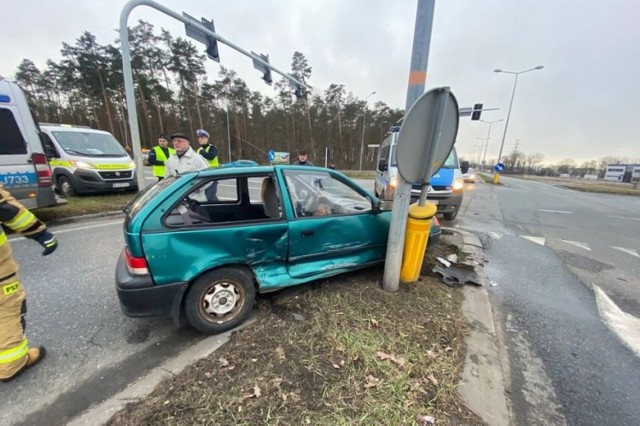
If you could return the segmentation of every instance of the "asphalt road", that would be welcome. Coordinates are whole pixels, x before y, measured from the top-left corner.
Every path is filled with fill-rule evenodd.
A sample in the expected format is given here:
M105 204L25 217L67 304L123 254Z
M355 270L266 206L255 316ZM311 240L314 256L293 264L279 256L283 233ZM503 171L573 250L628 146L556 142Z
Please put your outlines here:
M487 259L486 271L493 284L489 290L498 325L503 333L509 366L510 396L516 424L636 425L640 416L640 358L604 320L603 311L596 298L593 287L598 286L628 314L640 315L640 258L635 255L640 247L640 199L633 197L584 193L565 190L534 182L504 178L505 186L497 187L480 183L467 186L462 213L454 225L481 234Z

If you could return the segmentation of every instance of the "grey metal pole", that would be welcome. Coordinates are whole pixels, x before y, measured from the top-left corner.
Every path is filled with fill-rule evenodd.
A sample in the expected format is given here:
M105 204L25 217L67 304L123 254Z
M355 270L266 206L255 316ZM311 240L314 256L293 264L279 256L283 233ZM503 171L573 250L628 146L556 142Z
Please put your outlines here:
M432 31L435 0L418 0L417 5L411 63L405 109L405 114L417 99L424 93L427 75L427 69L431 35ZM406 223L411 191L411 185L399 175L394 197L392 216L390 225L383 282L383 289L390 292L398 291L406 228Z
M502 153L506 137L508 125L509 123L511 111L517 85L519 73L515 73L515 79L511 98L508 113L505 124L502 140L498 157L497 162L498 163L500 163Z
M231 146L230 127L230 126L228 106L227 104L226 111L226 124L227 128L228 146L228 157L230 164L232 161Z
M361 144L360 157L359 168L360 172L362 170L363 156L363 149L365 132L366 118L366 104L363 112L362 131Z
M366 102L368 98L376 93L374 90L372 93L368 95L365 99L365 104L363 112L362 131L361 144L360 157L359 168L360 172L362 170L363 154L363 149L365 132L366 118L366 109L367 107Z
M503 119L499 119L491 122L480 120L483 122L489 124L488 134L483 156L482 160L482 164L481 171L484 171L485 161L486 163L486 157L488 145L490 139L490 135L493 123L494 124L503 121Z

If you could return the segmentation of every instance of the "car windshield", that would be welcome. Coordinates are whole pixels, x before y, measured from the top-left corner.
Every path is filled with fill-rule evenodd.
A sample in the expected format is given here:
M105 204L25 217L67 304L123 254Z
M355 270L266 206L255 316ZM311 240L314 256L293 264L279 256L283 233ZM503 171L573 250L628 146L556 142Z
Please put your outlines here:
M54 131L53 134L63 150L69 154L91 157L123 157L128 155L122 146L111 134L91 132L67 131Z
M457 150L453 149L452 150L447 158L441 168L448 169L453 169L458 168L458 161L456 151ZM394 145L392 150L391 161L391 166L397 166L396 161L396 146Z

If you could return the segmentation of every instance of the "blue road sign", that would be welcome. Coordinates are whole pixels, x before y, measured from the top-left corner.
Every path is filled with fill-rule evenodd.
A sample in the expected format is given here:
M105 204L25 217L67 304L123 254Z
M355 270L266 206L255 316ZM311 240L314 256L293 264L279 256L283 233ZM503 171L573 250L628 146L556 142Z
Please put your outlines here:
M494 170L497 172L500 172L504 170L504 164L502 163L498 163L494 166Z
M269 162L273 162L275 159L276 155L274 150L269 150L267 153L267 157Z

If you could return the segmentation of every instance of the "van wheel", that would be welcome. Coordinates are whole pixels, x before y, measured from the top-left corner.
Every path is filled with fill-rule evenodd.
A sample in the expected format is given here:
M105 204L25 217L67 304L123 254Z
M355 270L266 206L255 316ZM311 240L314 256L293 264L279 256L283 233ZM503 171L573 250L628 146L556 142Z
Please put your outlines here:
M453 212L443 213L443 218L448 221L452 221L453 220L457 217L458 212L457 210Z
M67 197L71 197L77 195L77 194L73 186L71 181L68 177L64 176L62 176L58 178L57 185L59 190L63 195Z
M194 282L188 291L185 301L185 314L192 327L201 332L209 334L221 333L237 326L244 322L250 314L255 303L255 289L253 281L249 275L240 269L224 268L207 273Z

